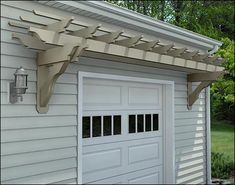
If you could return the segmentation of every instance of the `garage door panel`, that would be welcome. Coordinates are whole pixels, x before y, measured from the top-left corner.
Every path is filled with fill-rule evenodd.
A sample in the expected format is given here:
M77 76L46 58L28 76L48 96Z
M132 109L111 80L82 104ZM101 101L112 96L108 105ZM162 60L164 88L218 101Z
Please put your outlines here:
M150 138L142 138L131 140L127 140L119 142L111 143L88 145L84 146L83 151L83 182L85 183L94 181L98 183L100 179L108 178L137 171L154 167L155 166L162 166L162 137L152 137ZM128 134L133 136L135 135L139 136L138 132L137 134ZM148 182L154 177L149 177ZM104 140L105 137L102 137L101 140ZM129 181L125 182L129 184ZM111 182L114 183L114 181Z
M156 184L156 182L159 182L159 174L155 172L152 174L150 174L146 176L135 178L137 179L133 179L129 180L129 184Z
M113 149L109 150L83 154L83 158L84 164L83 163L84 169L83 167L83 172L86 173L98 170L107 170L111 168L115 168L121 166L121 148L117 149Z
M143 169L152 168L153 166L162 165L162 156L161 152L162 150L161 137L148 138L136 140L131 140L123 142L117 142L112 144L108 144L96 145L85 146L83 152L83 166L84 182L92 181L96 181L102 178L107 178L113 176L120 175L124 173L128 173Z
M116 181L113 178L115 176L121 176L119 175L123 173L123 172L121 167L115 167L117 168L113 168L107 169L94 171L89 173L85 173L85 175L83 172L83 183L90 183L94 182L95 184L99 184L98 182L103 179L105 179L112 178L112 184ZM118 181L122 180L120 179L120 177Z
M82 127L83 131L83 172L83 183L106 184L142 184L146 183L151 184L162 183L163 150L162 141L163 128L162 121L162 85L149 83L132 82L115 80L93 79L84 79L84 85L83 94L84 94ZM99 117L99 121L96 121L95 117ZM93 133L99 132L98 136ZM116 132L119 127L118 135ZM117 122L117 117L119 118Z
M158 88L152 88L134 87L129 87L128 90L128 102L130 106L135 105L144 105L159 106L160 104L160 89Z
M99 85L91 84L88 84L84 85L84 99L83 101L85 106L88 105L90 106L95 105L121 105L121 88L120 86L108 85Z
M162 166L153 166L153 167L146 169L134 172L130 175L129 175L127 179L127 183L132 184L156 184L160 183L161 185L162 179Z
M128 159L129 164L137 163L142 162L149 160L155 159L159 159L159 144L157 143L151 143L149 144L145 145L131 146L128 149Z
M95 151L99 152L105 150L111 150L122 147L126 146L127 147L143 145L147 145L153 143L157 143L159 146L159 150L161 150L162 144L162 139L159 135L158 138L156 134L150 134L149 137L143 137L144 134L142 132L141 134L137 133L138 134L133 134L125 135L125 138L122 138L121 135L119 135L112 138L108 136L106 138L106 136L98 138L93 139L84 139L83 144L83 155L87 153L91 153ZM115 137L120 139L112 139L115 138ZM161 156L161 151L160 154Z
M160 183L161 185L162 179L162 166L155 166L150 168L132 172L108 178L104 178L101 180L90 182L90 184L130 184L155 184Z

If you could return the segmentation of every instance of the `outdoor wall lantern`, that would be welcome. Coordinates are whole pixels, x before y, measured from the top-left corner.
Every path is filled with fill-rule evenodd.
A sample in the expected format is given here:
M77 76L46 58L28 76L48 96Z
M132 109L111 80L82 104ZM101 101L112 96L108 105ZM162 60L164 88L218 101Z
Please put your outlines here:
M9 99L10 103L14 103L18 102L18 99L19 97L22 102L23 100L23 96L21 95L26 93L27 85L27 79L28 75L25 70L21 67L19 68L17 68L15 73L14 74L15 77L14 82L10 82L10 97Z

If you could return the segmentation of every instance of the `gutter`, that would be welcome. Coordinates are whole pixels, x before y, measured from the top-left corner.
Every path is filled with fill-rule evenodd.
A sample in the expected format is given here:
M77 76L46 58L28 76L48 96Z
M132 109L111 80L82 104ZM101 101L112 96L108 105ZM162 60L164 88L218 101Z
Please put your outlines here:
M208 54L213 54L217 52L219 48L219 46L218 45L214 45L214 47L210 52L209 50Z

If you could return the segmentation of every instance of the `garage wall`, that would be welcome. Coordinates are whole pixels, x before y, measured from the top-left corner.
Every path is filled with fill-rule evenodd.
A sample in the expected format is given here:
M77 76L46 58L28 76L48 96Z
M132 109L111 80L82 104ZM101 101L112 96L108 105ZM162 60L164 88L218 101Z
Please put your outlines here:
M55 92L52 97L50 103L50 111L46 114L38 114L36 110L36 53L28 50L16 41L11 39L12 30L19 32L26 32L22 29L13 28L8 26L8 21L19 20L19 15L28 15L30 12L23 9L34 9L32 3L20 2L1 1L1 105L1 182L14 184L17 183L40 183L44 184L53 183L59 183L63 184L76 182L77 174L76 168L77 166L77 112L77 74L68 70L58 81L55 87ZM29 75L29 88L24 96L24 100L14 105L8 103L8 82L12 81L16 68L23 66L27 71Z
M124 65L119 63L95 59L89 58L81 58L79 68L79 70L83 71L113 74L118 75L125 75L137 77L142 77L158 79L163 80L170 80L175 81L175 140L176 176L176 182L181 184L190 183L194 184L201 183L206 183L206 151L205 144L206 140L205 133L205 92L203 91L198 99L194 105L191 111L187 111L187 91L186 74L177 72L157 69L140 66L134 66L127 64Z
M191 111L187 111L186 86L186 74L177 72L117 63L82 57L79 64L70 64L65 74L61 76L56 84L54 93L50 101L50 108L48 114L38 114L36 110L36 62L35 64L36 53L25 48L16 41L11 39L11 35L12 31L22 33L26 32L24 30L10 27L8 25L8 21L13 20L19 20L19 15L31 15L30 10L35 9L43 10L45 9L50 10L50 8L39 5L34 2L19 2L1 1L1 92L1 183L43 183L47 184L54 183L75 183L77 179L77 154L76 150L77 144L77 75L77 70L103 73L107 73L151 78L175 81L175 101L176 163L176 183L205 183L206 181L205 122L205 92L203 92ZM8 82L12 81L15 70L22 65L28 71L29 77L29 88L24 96L24 101L13 105L8 103Z

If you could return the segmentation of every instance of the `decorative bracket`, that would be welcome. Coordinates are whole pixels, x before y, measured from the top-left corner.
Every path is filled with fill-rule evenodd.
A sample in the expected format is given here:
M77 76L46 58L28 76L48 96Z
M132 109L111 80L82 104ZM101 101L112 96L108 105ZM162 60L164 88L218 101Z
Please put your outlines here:
M56 81L60 75L64 73L69 63L75 61L76 59L87 46L83 44L67 44L69 45L65 45L62 47L57 47L38 54L38 58L37 83L37 108L38 112L42 113L46 113L48 110L48 103L53 92L54 86Z
M188 109L191 110L192 108L192 106L198 98L201 91L208 86L214 81L218 79L220 77L224 75L226 73L223 71L218 71L220 72L202 73L197 73L189 74L187 77L187 85L188 103ZM193 91L192 89L192 83L195 82L201 82Z

